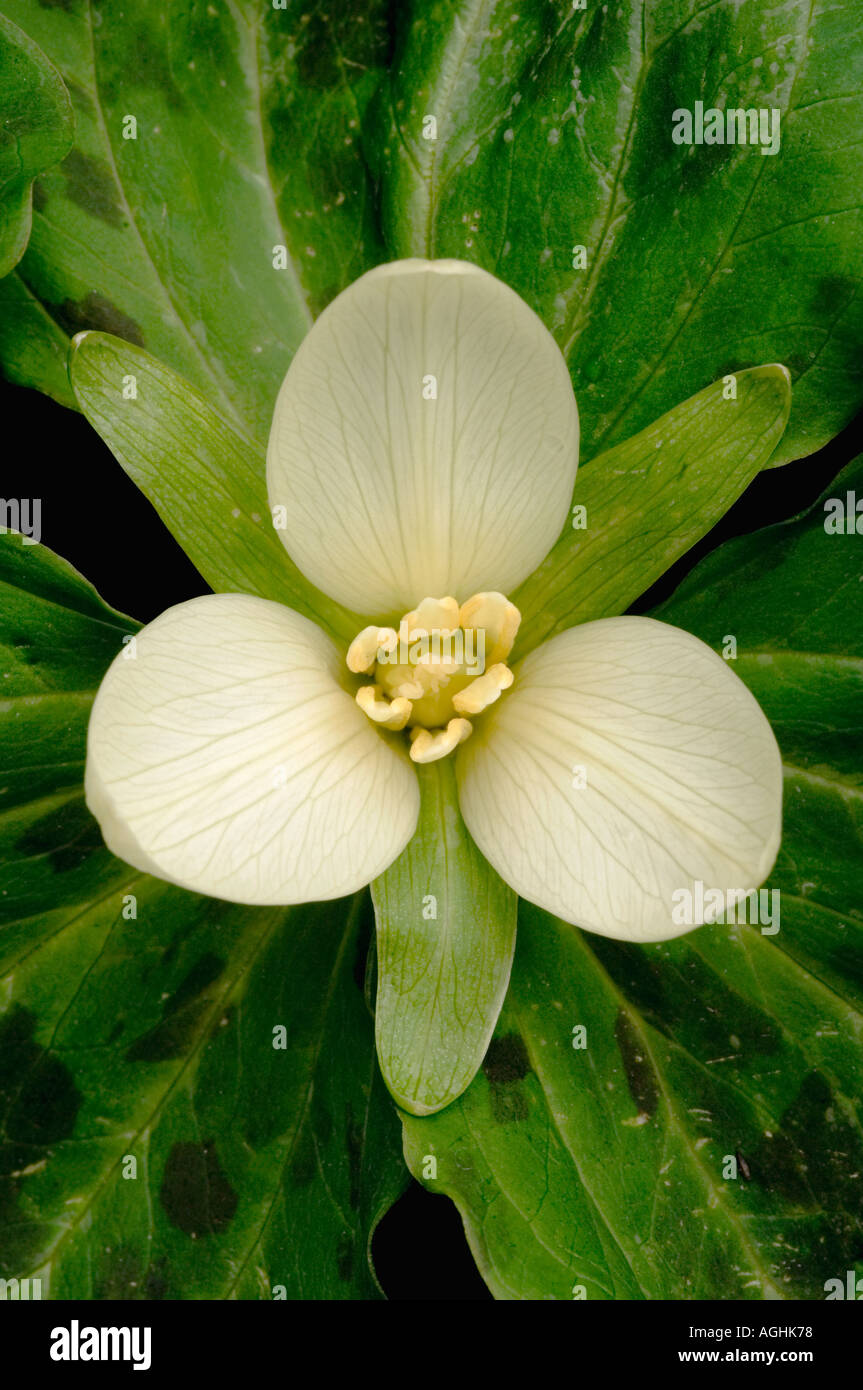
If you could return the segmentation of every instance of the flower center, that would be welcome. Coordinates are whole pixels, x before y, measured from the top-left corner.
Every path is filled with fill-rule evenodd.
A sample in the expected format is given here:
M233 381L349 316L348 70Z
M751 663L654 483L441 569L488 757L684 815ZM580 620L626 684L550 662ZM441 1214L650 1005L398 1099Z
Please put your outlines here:
M471 720L493 703L513 682L513 673L505 663L513 645L520 622L520 612L499 592L478 593L459 606L455 598L427 598L401 619L398 630L373 626L364 627L348 648L347 664L352 673L370 675L374 683L360 686L355 700L373 722L388 730L410 729L410 758L419 763L431 762L449 754L473 732Z

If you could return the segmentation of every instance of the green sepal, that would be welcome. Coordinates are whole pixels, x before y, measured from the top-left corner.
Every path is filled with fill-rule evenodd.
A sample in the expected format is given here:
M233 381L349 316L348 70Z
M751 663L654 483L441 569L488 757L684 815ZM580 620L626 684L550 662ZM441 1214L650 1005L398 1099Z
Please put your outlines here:
M411 1113L424 1116L448 1106L471 1082L485 1055L507 988L515 944L517 897L485 860L469 836L459 810L452 758L418 767L422 800L417 832L399 859L371 885L377 920L377 971L376 1044L384 1079L399 1106Z
M263 450L217 413L199 390L141 349L110 335L86 332L74 341L69 374L81 409L134 482L141 488L196 567L215 591L251 593L283 603L316 622L336 640L347 644L364 623L311 585L294 564L277 535L267 499Z
M727 383L719 381L679 405L632 438L601 455L578 471L571 519L546 559L512 596L523 616L514 656L516 660L554 634L579 623L622 613L718 522L771 457L787 423L791 400L790 378L784 366L770 365L742 371Z

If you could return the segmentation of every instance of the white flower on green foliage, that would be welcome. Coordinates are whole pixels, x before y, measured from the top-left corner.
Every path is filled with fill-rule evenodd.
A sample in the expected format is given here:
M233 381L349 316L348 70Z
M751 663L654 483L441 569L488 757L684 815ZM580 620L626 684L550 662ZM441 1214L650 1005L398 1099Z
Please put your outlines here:
M567 522L577 464L578 415L565 360L537 315L507 286L468 263L414 260L384 265L362 277L324 311L295 355L276 404L268 454L268 491L286 549L310 582L362 618L347 652L308 619L279 604L248 595L211 595L172 607L138 634L133 660L119 654L99 689L89 726L86 795L111 850L138 868L197 892L248 904L290 904L345 895L371 882L402 852L415 831L420 799L417 764L453 756L462 816L479 848L512 889L574 925L630 941L660 940L685 930L671 921L673 894L700 882L719 889L750 889L763 881L778 851L781 817L781 763L775 739L755 699L723 660L692 635L648 618L622 616L565 630L511 664L520 615L508 597L537 568Z

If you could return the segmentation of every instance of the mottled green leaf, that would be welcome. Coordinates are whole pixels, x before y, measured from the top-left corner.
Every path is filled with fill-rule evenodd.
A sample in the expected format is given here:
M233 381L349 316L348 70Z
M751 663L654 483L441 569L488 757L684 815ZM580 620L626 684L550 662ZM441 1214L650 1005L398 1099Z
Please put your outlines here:
M701 928L693 936L646 949L587 936L523 904L511 990L481 1074L463 1098L436 1117L405 1120L407 1159L416 1177L426 1177L425 1156L436 1156L437 1177L426 1185L450 1195L460 1207L478 1266L497 1297L521 1299L658 1299L823 1298L825 1279L840 1276L858 1258L863 1237L859 1177L863 1146L857 1101L863 1020L859 973L863 916L846 913L810 947L811 969L756 926ZM836 993L817 968L821 955L845 948L858 961L858 977ZM819 932L783 895L782 930ZM586 1029L586 1048L576 1049L578 1027Z
M61 330L103 329L144 347L185 375L238 424L265 440L275 395L293 352L317 311L341 288L381 257L368 175L358 152L362 116L387 56L389 40L380 0L344 7L277 8L251 0L215 5L166 5L160 0L67 0L61 5L29 0L4 0L4 9L55 61L71 93L77 120L76 145L59 168L38 183L39 210L20 276ZM17 379L39 386L44 351L22 358L16 334L46 335L46 326L32 312L0 336L0 359L17 356ZM274 267L274 247L285 247L284 268Z
M9 13L55 60L69 83L78 118L79 140L62 167L39 184L41 211L20 275L60 329L100 328L142 343L264 437L278 381L312 316L343 286L381 259L407 255L462 256L498 273L533 305L555 334L572 369L589 453L619 442L722 375L765 361L785 361L797 386L791 424L774 463L812 451L836 432L863 400L861 317L857 305L863 62L859 15L853 7L725 0L705 8L690 0L573 9L567 0L413 0L399 9L394 52L384 0L349 7L240 4L180 9L145 0L131 21L119 2L7 0ZM679 145L672 140L673 112L696 104L780 113L780 150L772 156L749 144ZM32 303L19 296L0 351L14 377L58 391L50 366L54 333ZM286 269L272 269L275 245L287 247ZM137 140L122 138L125 116L138 120Z
M136 625L109 610L67 565L10 533L0 537L0 675L3 679L0 835L0 1277L42 1277L44 1297L86 1299L362 1299L380 1296L368 1259L370 1233L404 1182L396 1119L376 1066L372 1024L361 988L371 913L367 897L292 909L249 909L202 898L138 873L109 854L85 806L80 783L88 706L104 667Z
M524 655L541 641L577 623L621 613L719 521L773 454L787 422L791 399L787 373L781 366L764 366L739 373L734 383L717 383L672 410L632 438L596 458L578 473L572 519L549 555L513 596L523 616L516 656Z
M23 254L30 233L32 184L34 177L60 160L70 149L74 119L69 96L55 68L26 34L0 13L0 200L0 279L12 269Z
M445 759L419 768L422 802L417 832L406 850L371 887L377 918L377 967L376 1038L378 1055L385 1080L397 1103L412 1114L429 1114L447 1105L469 1085L483 1058L506 991L515 943L517 897L485 860L471 840L459 811L452 759Z
M863 459L861 455L836 478L809 515L730 542L704 559L655 615L692 631L721 652L734 638L736 655L730 663L754 693L771 721L782 751L785 770L785 831L780 857L771 882L782 889L783 925L779 940L806 967L842 995L863 988L863 948L852 926L860 913L861 826L863 822L863 560L857 507L863 500ZM835 531L837 512L841 512L842 531Z
M855 529L863 524L863 465L861 455L833 481L808 515L726 543L704 559L653 615L691 630L720 652L731 635L737 644L732 668L746 681L768 713L785 755L816 771L819 762L840 769L844 776L863 777L860 698L863 673L863 535ZM841 513L842 532L835 533L836 503Z
M69 345L68 335L58 326L17 273L13 272L0 280L0 362L5 376L13 383L26 386L33 385L62 404L74 408L76 403L68 378L66 367Z
M284 603L325 627L334 636L349 642L364 623L314 588L294 565L276 533L267 498L264 452L223 418L194 387L145 352L109 335L89 333L77 337L70 362L70 375L80 407L126 471L154 505L162 518L214 591L247 592Z
M91 699L104 672L124 641L138 630L139 624L109 608L70 565L43 547L12 531L0 535L0 742L2 761L0 776L0 818L19 808L26 817L43 797L53 806L60 806L65 797L79 796L84 764L84 743Z
M793 416L775 461L810 453L837 432L863 402L863 320L859 307L863 114L863 46L859 6L758 0L657 0L574 6L567 0L414 0L404 7L401 47L379 110L383 222L390 254L467 257L502 277L534 306L554 333L570 364L589 455L618 442L725 373L763 362L785 362L795 383ZM749 144L681 145L672 141L673 113L701 102L708 108L779 110L781 148L771 157Z
M462 1098L438 1116L405 1120L406 1151L413 1173L458 1202L479 1267L500 1298L824 1299L827 1279L843 1279L863 1250L863 1137L858 1084L863 1066L863 898L860 891L863 727L863 616L859 535L827 533L823 501L807 518L728 543L698 566L658 615L694 631L730 656L729 636L737 637L736 671L748 682L775 726L786 768L784 839L759 920L702 928L671 942L639 948L579 932L523 904L510 991L481 1074ZM863 497L863 468L858 460L828 491L833 498Z

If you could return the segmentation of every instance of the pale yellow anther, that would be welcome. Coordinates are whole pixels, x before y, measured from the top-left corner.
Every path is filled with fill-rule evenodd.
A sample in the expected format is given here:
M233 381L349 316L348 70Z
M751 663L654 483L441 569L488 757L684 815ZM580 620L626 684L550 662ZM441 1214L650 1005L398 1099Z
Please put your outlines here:
M418 655L415 665L415 669L420 679L426 679L424 672L430 671L433 677L439 679L453 675L461 669L461 663L457 660L447 658L432 651Z
M491 706L513 682L513 674L504 661L514 642L521 618L517 609L499 592L485 592L472 596L460 608L455 597L425 598L400 620L398 631L371 625L363 629L350 645L346 664L357 675L364 673L369 681L355 694L359 706L381 730L398 731L408 726L411 738L410 757L417 763L433 762L450 754L472 731L471 718Z
M425 687L419 680L405 680L395 685L386 687L388 693L394 698L405 698L412 701L421 699L426 693Z
M435 690L446 684L452 674L460 669L458 665L434 660L430 652L428 660L419 656L414 664L405 666L393 666L383 665L376 668L375 677L389 697L402 696L415 700L421 699L431 691Z
M348 649L346 661L349 669L355 674L370 673L374 668L379 651L389 652L395 649L398 642L398 635L393 628L382 628L372 625L363 629L353 641Z
M397 698L392 701L386 699L378 686L370 685L359 688L356 695L356 702L367 716L381 727L391 731L399 731L404 729L411 715L412 705L408 699Z
M427 597L422 600L417 609L407 613L402 620L409 638L415 631L438 632L454 632L459 627L459 606L456 599L452 597L438 599Z
M471 722L463 718L451 718L444 729L431 730L423 728L415 728L411 732L410 758L417 763L430 763L448 755L473 732Z
M512 671L503 663L497 663L462 690L453 696L453 707L461 714L474 716L482 712L498 699L502 691L511 687L514 678Z
M502 593L492 591L475 594L460 607L458 620L460 628L485 629L485 658L489 665L505 660L512 649L521 620L521 613Z

